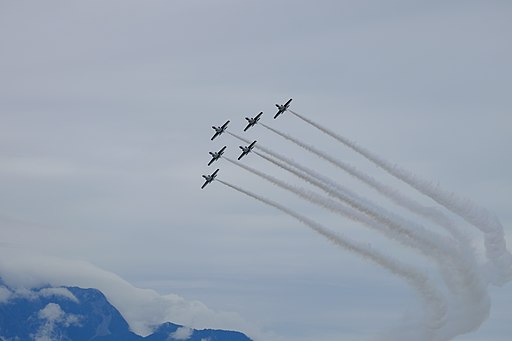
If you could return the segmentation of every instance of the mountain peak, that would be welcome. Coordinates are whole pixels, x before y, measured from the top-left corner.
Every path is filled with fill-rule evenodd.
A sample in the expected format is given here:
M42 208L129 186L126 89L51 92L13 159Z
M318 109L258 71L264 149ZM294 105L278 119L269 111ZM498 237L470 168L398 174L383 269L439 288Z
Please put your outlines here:
M132 332L127 322L115 307L110 304L104 294L96 289L85 289L77 287L45 287L37 289L11 289L0 279L0 315L0 339L40 340L53 339L81 341L91 340L112 341L118 340L129 341L136 341L147 340L152 341L183 340L198 341L203 340L244 341L251 340L242 333L222 330L196 330L169 322L163 323L156 328L153 334L143 337Z

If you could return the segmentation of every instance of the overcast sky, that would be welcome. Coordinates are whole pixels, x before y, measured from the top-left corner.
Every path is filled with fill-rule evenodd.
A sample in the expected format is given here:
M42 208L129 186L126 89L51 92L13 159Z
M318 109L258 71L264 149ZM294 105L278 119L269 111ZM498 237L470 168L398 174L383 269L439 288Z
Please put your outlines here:
M439 281L439 276L423 257L353 223L309 204L222 159L208 168L209 152L227 145L226 156L236 158L241 142L226 134L211 142L212 127L231 119L230 130L242 134L245 118L264 110L262 121L359 168L425 204L434 204L353 152L287 112L274 121L275 105L293 97L292 109L375 152L382 157L489 209L501 219L509 246L512 242L512 214L509 206L512 187L512 65L512 4L507 1L198 1L0 1L0 248L15 250L17 255L29 252L70 261L83 261L121 277L134 286L198 301L214 311L233 312L255 338L262 335L279 340L365 340L402 324L421 304L407 284L373 264L345 252L285 214L214 182L201 192L202 176L220 167L219 178L277 201L337 231L342 231L395 257L407 260ZM349 176L258 125L243 135L304 164L403 215L410 216ZM489 288L492 305L489 317L478 330L456 340L504 341L512 335L511 284ZM248 165L299 186L308 185L252 153L242 160ZM479 257L483 258L482 234L459 219L455 221L468 233Z

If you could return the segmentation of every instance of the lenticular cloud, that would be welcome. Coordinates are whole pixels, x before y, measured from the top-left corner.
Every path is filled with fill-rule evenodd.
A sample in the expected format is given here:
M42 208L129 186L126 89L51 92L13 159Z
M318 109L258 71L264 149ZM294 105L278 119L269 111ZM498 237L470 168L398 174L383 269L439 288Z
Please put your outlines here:
M238 315L234 313L214 311L200 301L188 300L178 295L172 294L162 295L153 290L137 288L115 274L99 268L87 262L63 259L34 253L21 249L0 248L0 273L5 284L13 288L36 288L47 285L56 286L77 286L85 288L95 288L104 293L110 303L116 307L130 325L131 330L140 335L145 336L151 333L156 325L170 321L193 328L217 328L233 330L242 330L256 339L264 339L258 329L245 321ZM43 289L37 292L26 290L27 294L36 295L68 295L69 300L74 298L66 293L65 289L51 289ZM7 301L16 294L0 285L0 302Z

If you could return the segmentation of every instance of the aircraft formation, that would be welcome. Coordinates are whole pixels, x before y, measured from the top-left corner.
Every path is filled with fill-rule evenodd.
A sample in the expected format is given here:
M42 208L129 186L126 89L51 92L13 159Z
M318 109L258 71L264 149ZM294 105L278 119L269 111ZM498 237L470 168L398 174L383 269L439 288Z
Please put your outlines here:
M212 126L215 132L211 139L212 141L219 136L226 132L230 120L227 120L223 125L219 126ZM248 123L243 131L246 132L250 128L256 125L259 121L263 113L261 112L253 117L245 117ZM227 146L225 146L216 152L209 152L211 159L208 163L208 167L214 162L221 158ZM245 156L249 154L253 149L257 141L253 141L253 142L246 146L238 146L243 151L238 158L239 161ZM288 110L292 99L290 99L284 104L275 104L279 111L275 114L274 119L275 119ZM219 169L218 169L211 174L207 175L201 175L206 180L201 187L201 190L213 181L217 175Z

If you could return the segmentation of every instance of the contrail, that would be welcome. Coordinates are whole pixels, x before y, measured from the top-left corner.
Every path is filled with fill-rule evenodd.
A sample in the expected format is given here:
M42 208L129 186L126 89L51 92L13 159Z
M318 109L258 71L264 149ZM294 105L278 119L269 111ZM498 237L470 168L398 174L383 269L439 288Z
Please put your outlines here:
M216 180L237 191L275 208L296 219L335 244L376 264L407 281L418 293L428 308L429 322L425 327L428 334L424 336L424 340L432 340L437 330L443 325L446 312L446 306L443 296L431 282L429 278L410 266L400 262L360 243L355 242L333 233L319 224L303 216L296 212L277 203L219 179Z
M285 133L275 129L263 123L260 123L263 127L288 140L308 151L320 157L334 165L373 188L397 204L417 214L427 218L437 224L443 227L453 236L458 240L466 240L466 238L457 228L448 216L436 208L423 206L414 200L407 197L398 191L389 187L345 162L338 160L308 144L304 143L297 139Z
M299 118L325 133L363 156L389 173L435 201L480 230L484 235L484 243L487 257L490 261L492 265L489 281L496 285L502 285L508 282L512 279L512 255L507 248L502 224L496 216L485 209L468 200L462 199L426 181L395 165L391 164L385 160L345 138L291 110L287 110Z

